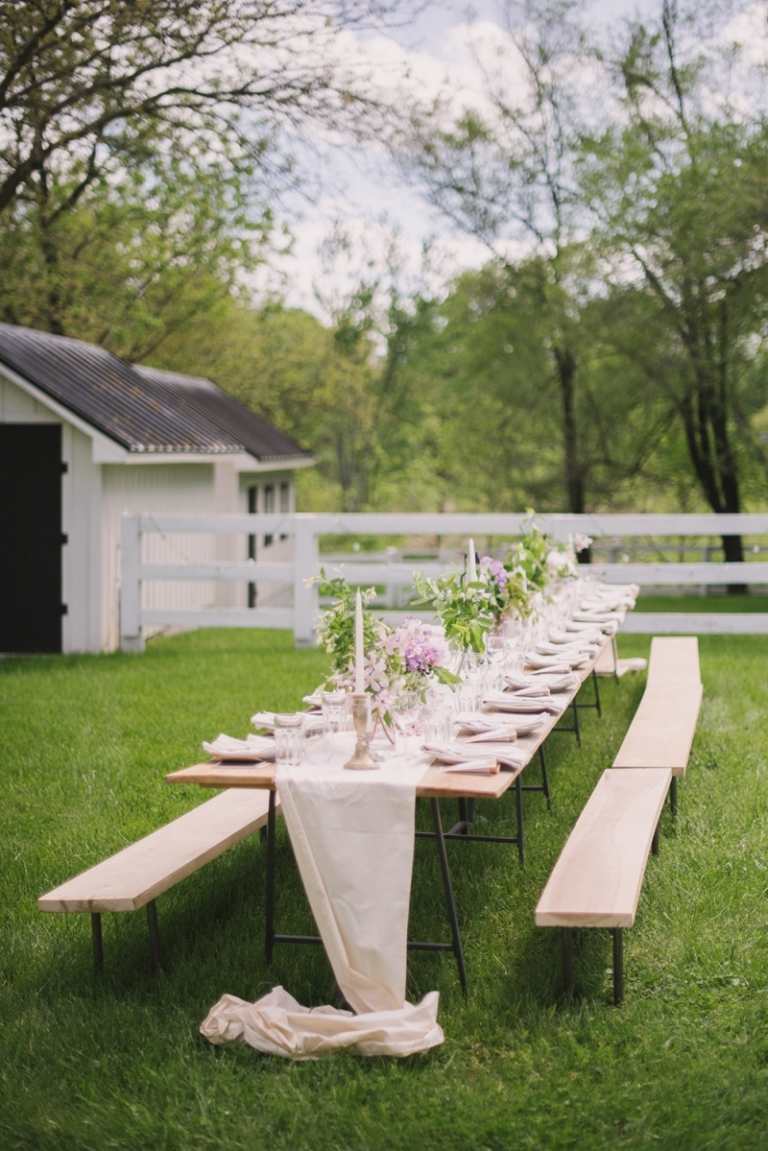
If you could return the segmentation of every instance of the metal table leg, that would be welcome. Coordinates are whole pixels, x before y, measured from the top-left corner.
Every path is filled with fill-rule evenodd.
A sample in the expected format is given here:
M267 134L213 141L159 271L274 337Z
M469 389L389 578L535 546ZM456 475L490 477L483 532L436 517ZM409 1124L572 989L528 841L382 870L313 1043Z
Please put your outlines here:
M438 798L432 798L430 802L432 813L435 835L447 909L451 930L453 951L456 959L460 981L464 994L467 995L467 981L465 964L455 899L453 891Z
M275 832L276 828L275 809L276 793L274 789L269 791L269 801L266 831L266 874L265 897L265 957L267 965L271 964L275 939L274 924L275 880Z

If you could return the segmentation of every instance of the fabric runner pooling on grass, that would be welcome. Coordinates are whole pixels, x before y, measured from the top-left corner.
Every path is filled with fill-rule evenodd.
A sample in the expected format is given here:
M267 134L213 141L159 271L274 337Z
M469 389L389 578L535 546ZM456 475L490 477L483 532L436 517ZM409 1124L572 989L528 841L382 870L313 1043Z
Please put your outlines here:
M342 733L317 739L300 767L278 767L277 782L284 818L307 896L337 983L354 1013L329 1007L304 1008L280 986L253 1003L226 994L214 1006L201 1026L201 1033L214 1044L241 1040L262 1051L303 1060L346 1047L355 1047L361 1054L407 1056L441 1044L444 1035L437 1021L438 992L429 992L418 1005L406 1003L407 935L414 850L416 787L428 764L415 753L384 758L378 770L363 773L343 769L355 743L352 734Z

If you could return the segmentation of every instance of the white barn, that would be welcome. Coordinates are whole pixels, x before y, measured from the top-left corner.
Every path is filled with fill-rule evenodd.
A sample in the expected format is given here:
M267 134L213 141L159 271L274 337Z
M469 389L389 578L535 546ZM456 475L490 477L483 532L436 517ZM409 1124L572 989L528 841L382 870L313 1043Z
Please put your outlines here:
M119 557L120 523L123 512L194 515L295 511L295 471L315 462L295 441L209 381L130 364L93 345L16 326L0 325L0 652L112 650L119 642ZM258 538L175 534L167 539L153 533L143 541L147 561L238 560L253 556L284 559L291 542L277 535ZM180 582L148 585L142 590L146 608L253 604L254 586Z

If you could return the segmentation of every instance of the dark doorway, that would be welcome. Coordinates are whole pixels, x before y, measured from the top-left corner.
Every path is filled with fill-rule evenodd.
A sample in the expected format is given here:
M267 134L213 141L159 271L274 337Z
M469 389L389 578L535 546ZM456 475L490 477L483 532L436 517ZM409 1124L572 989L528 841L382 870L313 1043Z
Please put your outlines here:
M0 424L0 610L0 652L59 652L62 648L62 573L61 427L57 425Z

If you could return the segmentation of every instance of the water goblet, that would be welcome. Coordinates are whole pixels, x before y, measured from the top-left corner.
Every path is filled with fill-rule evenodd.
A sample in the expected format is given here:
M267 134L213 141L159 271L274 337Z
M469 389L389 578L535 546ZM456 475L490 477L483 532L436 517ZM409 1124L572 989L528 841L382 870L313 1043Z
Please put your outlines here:
M291 766L297 766L301 764L303 758L305 737L304 716L298 712L289 714L275 714L274 721L275 756L278 765Z

